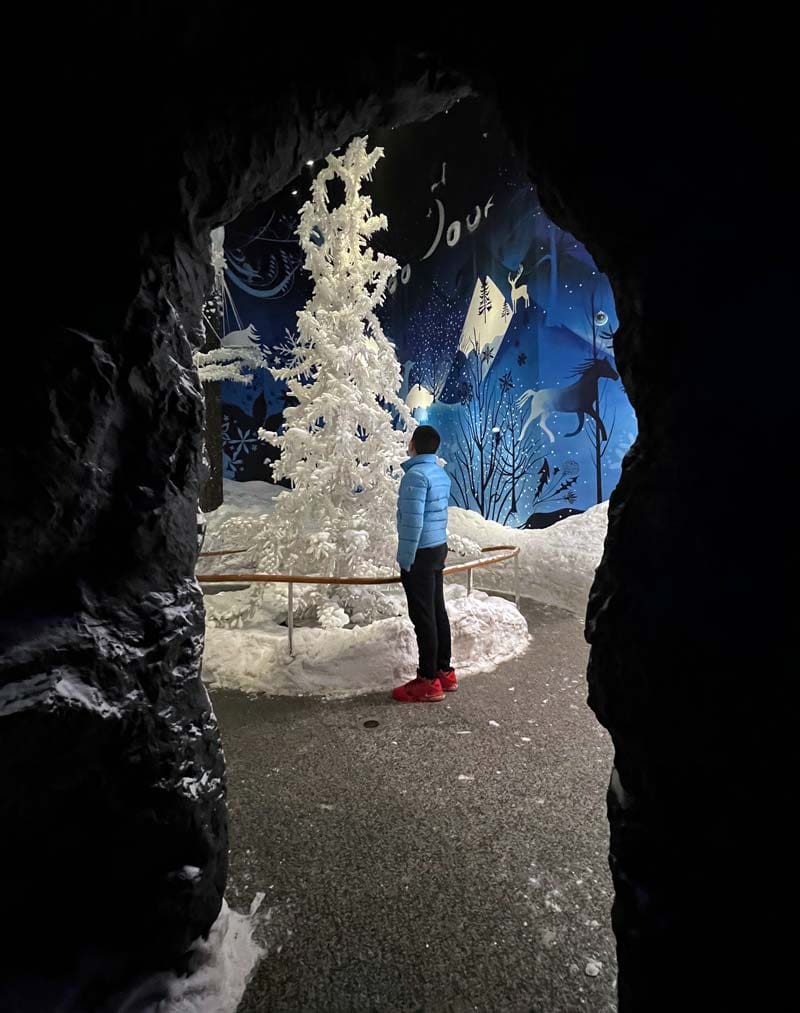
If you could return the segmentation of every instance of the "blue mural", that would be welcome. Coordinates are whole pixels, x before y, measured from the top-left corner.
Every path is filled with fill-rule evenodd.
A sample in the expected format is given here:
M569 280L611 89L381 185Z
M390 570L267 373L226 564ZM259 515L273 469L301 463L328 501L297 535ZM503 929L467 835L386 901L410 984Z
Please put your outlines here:
M470 99L432 121L370 135L370 143L386 150L370 188L376 210L386 214L390 225L377 244L401 264L381 314L384 329L395 345L403 373L403 395L418 420L436 426L443 436L442 453L453 481L453 502L508 525L542 527L605 499L617 481L623 456L635 437L636 421L614 364L613 337L617 321L610 285L578 241L548 220L519 158L483 103ZM293 229L316 167L308 165L294 183L269 203L251 210L226 227L226 331L247 330L266 352L282 344L311 291ZM223 386L226 476L246 480L269 477L269 451L256 437L258 426L276 429L284 406L284 391L266 370L258 370L251 387L228 383Z

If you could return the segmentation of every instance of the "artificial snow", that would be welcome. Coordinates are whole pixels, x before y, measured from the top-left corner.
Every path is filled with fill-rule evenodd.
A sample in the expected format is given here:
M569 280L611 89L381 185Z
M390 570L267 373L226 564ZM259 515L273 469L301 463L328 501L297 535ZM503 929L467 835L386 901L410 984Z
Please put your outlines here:
M202 677L216 687L283 695L320 694L328 696L349 695L388 689L415 676L416 644L413 629L407 617L394 617L351 629L297 628L294 634L294 658L289 657L286 629L268 621L238 629L207 627ZM453 657L460 677L489 671L525 651L529 638L526 621L509 601L477 592L468 597L460 586L449 587L448 606L453 642Z
M544 529L516 529L486 520L477 513L454 507L449 508L448 540L451 544L460 541L485 546L501 544L519 546L519 584L522 597L565 609L583 619L594 574L602 555L607 527L607 501L566 519ZM208 524L204 549L247 548L269 522L268 515L286 493L283 488L264 482L243 483L225 480L224 485L224 504L207 517ZM514 592L514 573L513 562L474 570L474 582L482 588L510 593ZM204 572L234 572L235 567L245 568L250 561L247 554L202 560Z
M483 545L519 545L519 583L521 596L564 609L583 619L594 574L602 555L607 527L607 501L579 514L568 517L549 527L541 529L515 529L484 519L476 512L453 507L449 511L448 532ZM486 590L514 591L514 563L510 563L478 569L474 575L475 583Z
M387 689L413 676L416 646L401 586L350 588L354 598L345 611L333 603L318 616L325 624L304 625L301 611L295 610L294 657L289 657L286 624L287 586L282 584L262 584L208 594L206 645L203 668L204 679L215 686L275 694L347 695ZM568 610L583 620L594 572L601 558L607 523L607 504L601 504L542 530L514 529L481 518L476 512L450 507L448 543L462 553L472 546L519 545L519 576L521 596ZM461 576L446 582L447 602L453 633L453 659L460 676L489 671L523 652L529 640L526 623L511 602L476 591L467 597ZM240 555L208 557L200 561L201 573L246 573L259 569L259 549L283 498L293 495L283 488L262 482L224 482L224 505L207 515L206 551L239 548L247 550ZM487 590L514 592L514 568L511 562L474 570L475 584ZM296 605L305 585L295 585ZM217 591L223 585L206 585L206 591Z
M207 939L197 939L191 948L189 973L184 976L158 974L142 982L124 1000L118 1013L235 1013L240 1003L250 976L266 950L254 938L260 923L269 921L269 912L262 916L259 911L265 895L257 892L247 915L232 911L224 900L219 916L211 928Z
M247 536L262 527L261 517L266 519L280 495L286 493L286 489L281 486L262 481L241 482L223 479L223 504L206 515L207 527L204 551L246 547L253 540ZM243 540L236 544L227 544L232 535L240 532ZM222 557L227 559L226 568L231 569L231 561L238 557ZM208 564L211 560L203 560L203 570L210 572Z
M361 191L384 154L380 147L369 151L366 138L353 138L342 155L331 154L311 185L309 199L300 210L297 234L313 290L284 346L270 357L272 377L286 386L288 399L279 433L259 429L259 435L281 451L272 468L275 479L290 479L293 491L274 518L274 536L261 547L264 565L286 573L373 575L380 566L390 576L396 549L393 526L402 463L414 420L400 393L402 378L395 348L383 332L377 313L399 264L391 257L371 249L375 233L387 227L386 217L372 212L371 196ZM330 626L346 626L354 609L328 608L339 592L304 593L303 611ZM345 200L331 204L329 183L342 184Z

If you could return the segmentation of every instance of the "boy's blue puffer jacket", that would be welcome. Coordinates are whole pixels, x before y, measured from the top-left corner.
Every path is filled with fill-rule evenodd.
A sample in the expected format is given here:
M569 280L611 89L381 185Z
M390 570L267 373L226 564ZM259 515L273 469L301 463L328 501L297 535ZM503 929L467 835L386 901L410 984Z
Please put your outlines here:
M401 465L405 473L400 484L397 513L398 546L397 561L402 569L409 570L418 549L436 546L446 543L448 510L451 481L444 468L437 464L435 454L420 454L405 461Z

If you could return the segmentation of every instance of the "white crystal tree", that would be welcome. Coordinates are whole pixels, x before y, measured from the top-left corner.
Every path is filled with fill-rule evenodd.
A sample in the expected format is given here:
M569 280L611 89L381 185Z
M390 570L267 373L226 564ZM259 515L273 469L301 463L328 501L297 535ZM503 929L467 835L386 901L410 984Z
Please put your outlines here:
M375 311L384 301L387 283L398 268L395 259L370 248L371 237L388 226L385 215L373 214L371 198L360 191L384 153L379 147L368 151L366 138L356 138L341 156L331 155L311 186L311 199L301 208L298 235L314 285L313 295L297 316L297 330L280 353L280 363L271 369L276 378L286 382L290 401L281 435L262 432L263 436L281 449L281 459L274 466L274 477L290 479L292 491L280 497L278 513L265 533L274 550L274 562L287 572L351 576L390 572L394 567L396 541L394 517L400 463L405 456L408 433L415 424L399 393L402 379L394 348L385 335ZM344 200L335 207L329 184L344 188Z

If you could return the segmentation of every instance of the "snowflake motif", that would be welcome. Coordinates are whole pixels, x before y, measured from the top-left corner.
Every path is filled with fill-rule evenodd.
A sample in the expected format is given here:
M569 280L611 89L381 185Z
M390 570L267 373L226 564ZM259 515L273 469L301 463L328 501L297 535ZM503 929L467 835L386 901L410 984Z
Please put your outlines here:
M232 478L236 476L237 472L241 471L243 464L242 460L235 460L229 456L224 446L223 447L223 473L225 478Z
M521 367L525 365L527 361L527 357L526 353L520 353L517 359L518 365Z
M468 405L473 399L473 390L471 382L465 382L459 385L459 400L462 405Z
M491 362L494 357L494 352L488 344L483 350L481 354L481 361L487 364Z
M241 470L243 462L238 459L234 459L228 451L229 441L229 436L231 423L229 418L223 416L223 421L221 429L223 445L222 451L223 455L223 473L226 478L234 478L237 472Z
M563 472L566 477L573 478L577 476L580 470L580 466L578 462L574 460L569 460L564 463Z
M510 370L501 377L500 383L501 389L503 393L506 393L512 389L513 389L514 385Z
M241 466L242 459L253 453L260 443L257 433L249 428L235 427L236 432L232 434L232 428L230 423L227 419L222 428L224 447L230 459L232 467Z

